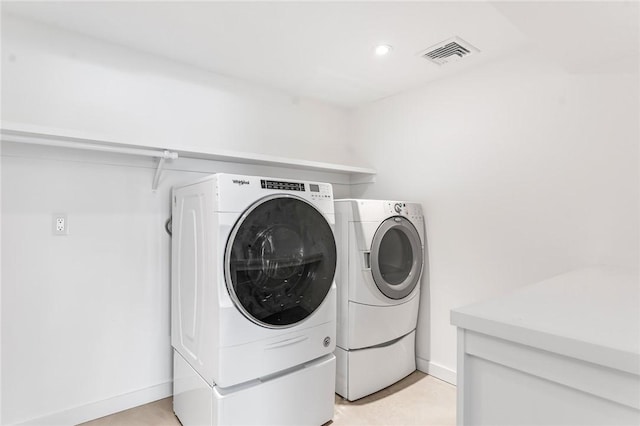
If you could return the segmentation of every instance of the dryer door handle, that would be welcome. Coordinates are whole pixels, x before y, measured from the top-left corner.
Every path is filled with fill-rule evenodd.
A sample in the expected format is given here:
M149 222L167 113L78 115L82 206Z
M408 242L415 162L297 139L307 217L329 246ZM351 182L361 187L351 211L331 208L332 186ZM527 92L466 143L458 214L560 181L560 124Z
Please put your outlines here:
M365 252L363 253L364 259L364 269L366 270L370 270L371 268L371 252Z

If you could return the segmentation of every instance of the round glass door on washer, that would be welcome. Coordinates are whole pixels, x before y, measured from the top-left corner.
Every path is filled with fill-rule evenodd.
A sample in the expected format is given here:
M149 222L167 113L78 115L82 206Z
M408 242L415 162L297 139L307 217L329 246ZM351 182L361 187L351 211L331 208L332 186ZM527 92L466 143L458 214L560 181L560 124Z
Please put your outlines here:
M225 255L225 276L228 290L235 304L245 317L257 324L271 328L290 327L308 318L323 302L332 285L336 266L336 248L332 229L321 213L305 200L292 195L279 195L264 198L253 204L241 217L235 225L228 240Z
M392 299L401 299L409 295L418 284L422 267L423 252L420 237L414 225L408 220L400 215L386 219L378 228L373 239L371 249L371 270L375 284L384 295Z

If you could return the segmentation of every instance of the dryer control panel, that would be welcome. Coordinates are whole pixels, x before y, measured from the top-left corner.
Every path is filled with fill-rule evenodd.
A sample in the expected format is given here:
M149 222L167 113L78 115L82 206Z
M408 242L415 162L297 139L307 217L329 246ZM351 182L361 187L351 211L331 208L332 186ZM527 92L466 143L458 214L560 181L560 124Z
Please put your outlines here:
M421 237L422 241L424 241L424 218L421 204L412 202L396 201L385 201L384 205L385 213L391 216L401 216L406 218L411 221L418 231Z
M387 201L385 204L385 213L392 215L397 215L415 218L422 216L422 210L420 205L415 203L408 203L400 201Z

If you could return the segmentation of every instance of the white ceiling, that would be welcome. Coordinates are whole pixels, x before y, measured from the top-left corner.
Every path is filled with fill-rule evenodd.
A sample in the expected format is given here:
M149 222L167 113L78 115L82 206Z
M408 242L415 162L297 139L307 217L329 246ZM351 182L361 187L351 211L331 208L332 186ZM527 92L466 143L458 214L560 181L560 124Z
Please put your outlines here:
M285 91L295 96L314 98L345 106L353 106L395 94L480 64L510 55L521 49L533 50L570 72L637 72L639 52L639 8L637 2L443 2L265 2L163 2L159 1L125 2L2 2L2 12L50 24L209 70ZM482 51L458 62L439 66L418 56L425 48L457 35ZM380 43L393 45L392 53L385 57L374 57L373 48Z

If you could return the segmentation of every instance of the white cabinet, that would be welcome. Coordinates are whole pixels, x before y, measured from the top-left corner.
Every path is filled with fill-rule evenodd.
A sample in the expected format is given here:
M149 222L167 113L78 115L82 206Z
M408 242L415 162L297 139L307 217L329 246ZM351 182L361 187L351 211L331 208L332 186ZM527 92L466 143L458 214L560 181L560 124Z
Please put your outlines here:
M458 425L640 425L640 286L637 273L602 267L570 272L521 289L501 298L453 310L450 322L458 327Z

